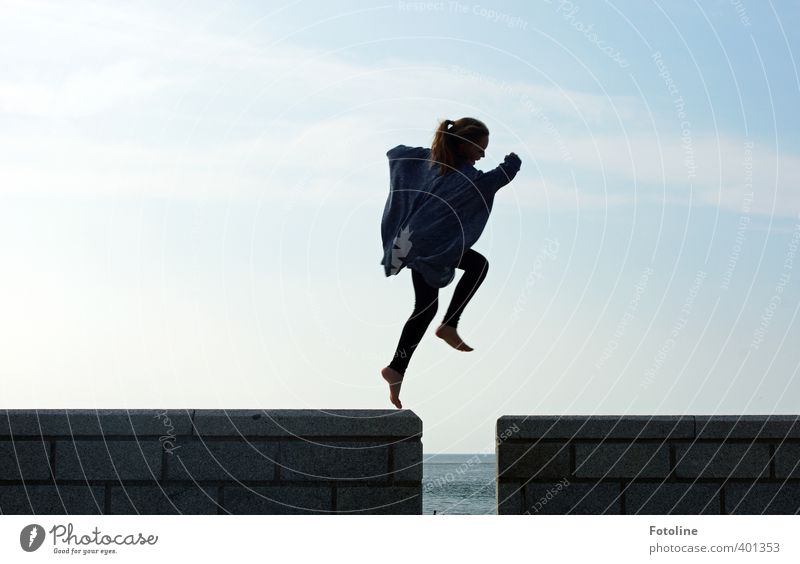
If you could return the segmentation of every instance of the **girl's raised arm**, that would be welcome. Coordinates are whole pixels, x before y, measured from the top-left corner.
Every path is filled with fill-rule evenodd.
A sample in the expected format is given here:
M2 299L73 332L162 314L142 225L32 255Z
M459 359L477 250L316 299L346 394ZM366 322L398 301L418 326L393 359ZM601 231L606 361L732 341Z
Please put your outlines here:
M485 197L495 194L498 190L512 181L521 167L521 160L516 154L512 152L505 157L504 162L499 165L494 169L486 173L479 171L472 182Z

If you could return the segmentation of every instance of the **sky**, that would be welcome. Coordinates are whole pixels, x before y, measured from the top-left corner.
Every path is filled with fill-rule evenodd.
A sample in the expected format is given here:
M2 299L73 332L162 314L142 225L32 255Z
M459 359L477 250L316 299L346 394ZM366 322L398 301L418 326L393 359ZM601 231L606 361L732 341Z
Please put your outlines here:
M422 2L50 2L1 0L0 28L0 279L2 408L392 409L380 370L389 363L414 300L409 270L385 277L379 225L389 188L387 150L397 145L429 146L440 120L476 116L490 128L490 143L477 168L488 172L513 150L523 160L520 172L495 198L493 213L475 249L489 259L489 274L461 317L458 331L474 352L456 351L434 336L435 319L410 362L401 391L402 404L422 418L424 452L495 452L496 419L503 415L566 415L797 414L800 391L797 312L800 307L800 79L798 75L800 9L796 2L769 0ZM439 290L441 317L456 285Z

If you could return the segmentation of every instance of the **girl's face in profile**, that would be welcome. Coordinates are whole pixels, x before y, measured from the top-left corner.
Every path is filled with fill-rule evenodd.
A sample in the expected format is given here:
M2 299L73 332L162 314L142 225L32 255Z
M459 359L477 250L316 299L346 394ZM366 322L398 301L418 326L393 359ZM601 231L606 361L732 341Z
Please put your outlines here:
M474 142L465 141L460 144L462 159L467 163L474 165L479 160L485 156L485 150L488 145L488 135L486 135Z

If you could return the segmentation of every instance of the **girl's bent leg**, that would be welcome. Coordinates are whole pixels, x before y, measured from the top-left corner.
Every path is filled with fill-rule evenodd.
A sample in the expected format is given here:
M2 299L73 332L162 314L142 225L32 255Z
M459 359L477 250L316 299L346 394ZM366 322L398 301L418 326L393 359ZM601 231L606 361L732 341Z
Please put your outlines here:
M442 324L456 328L464 309L484 280L488 271L488 261L482 254L470 248L465 252L456 268L464 269L464 273L458 282Z
M431 287L425 282L423 277L413 269L408 269L411 270L415 294L415 303L413 312L404 326L393 358L389 367L404 375L412 355L435 316L438 308L438 288Z

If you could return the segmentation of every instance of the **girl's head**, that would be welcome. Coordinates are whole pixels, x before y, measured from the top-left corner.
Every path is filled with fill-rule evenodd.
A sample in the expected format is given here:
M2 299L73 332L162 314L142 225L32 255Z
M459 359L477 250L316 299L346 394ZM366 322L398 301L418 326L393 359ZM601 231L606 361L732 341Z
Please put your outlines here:
M435 132L431 148L431 156L432 166L439 165L439 176L455 170L465 163L473 164L485 155L485 150L488 145L489 131L485 124L479 120L469 117L464 117L455 121L449 120L443 120Z

